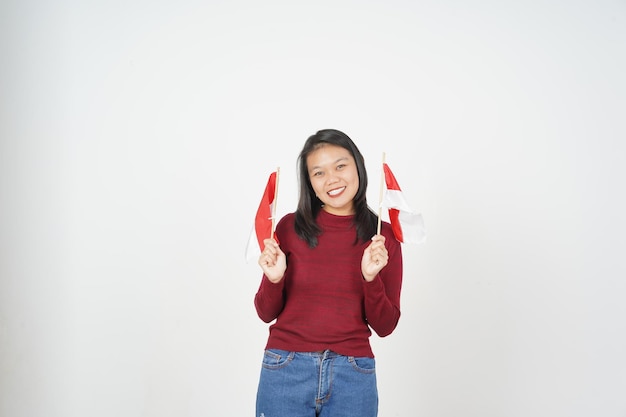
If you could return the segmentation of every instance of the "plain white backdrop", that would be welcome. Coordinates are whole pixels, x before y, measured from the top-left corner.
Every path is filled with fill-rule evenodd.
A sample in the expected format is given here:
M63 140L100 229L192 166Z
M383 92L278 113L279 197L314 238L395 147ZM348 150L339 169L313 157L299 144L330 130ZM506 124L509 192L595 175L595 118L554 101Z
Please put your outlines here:
M269 173L280 166L279 214L294 210L296 201L295 159L305 139L320 128L340 128L354 139L366 158L370 179L370 205L376 206L383 151L410 204L424 216L429 238L422 246L404 246L405 271L400 324L389 338L372 337L378 368L381 417L554 417L626 417L626 270L623 259L626 243L624 181L626 174L626 4L622 1L321 1L304 3L283 1L8 1L0 7L0 417L166 417L251 416L267 326L257 318L252 302L261 275L257 264L245 262L244 253L255 211Z

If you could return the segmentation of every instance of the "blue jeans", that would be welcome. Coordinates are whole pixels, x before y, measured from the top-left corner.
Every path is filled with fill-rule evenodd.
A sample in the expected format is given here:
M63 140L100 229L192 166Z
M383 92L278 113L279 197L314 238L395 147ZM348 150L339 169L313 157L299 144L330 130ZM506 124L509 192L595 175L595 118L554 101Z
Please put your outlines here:
M374 358L344 356L328 350L319 352L293 352L270 349L264 353L256 401L256 417L376 417L378 410L378 396L375 369L375 362Z

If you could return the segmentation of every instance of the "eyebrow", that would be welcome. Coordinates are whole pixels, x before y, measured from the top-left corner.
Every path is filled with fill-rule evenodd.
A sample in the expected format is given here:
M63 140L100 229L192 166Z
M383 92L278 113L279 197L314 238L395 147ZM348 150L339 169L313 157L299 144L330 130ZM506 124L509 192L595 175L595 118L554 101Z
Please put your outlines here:
M347 157L340 157L332 163L330 164L336 164L342 161L346 161L350 159ZM321 166L318 165L310 167L308 171L310 172L316 169L321 168L319 167Z

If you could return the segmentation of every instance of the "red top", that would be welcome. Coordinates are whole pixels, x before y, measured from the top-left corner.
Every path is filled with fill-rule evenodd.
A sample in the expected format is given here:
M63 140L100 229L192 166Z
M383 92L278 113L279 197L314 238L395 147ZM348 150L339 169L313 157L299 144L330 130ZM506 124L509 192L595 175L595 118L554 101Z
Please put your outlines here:
M361 273L361 262L363 251L371 241L355 243L356 234L352 216L337 216L321 210L316 220L323 232L318 238L318 246L312 249L294 231L295 214L291 213L282 218L276 228L277 239L287 258L287 268L284 278L275 285L264 275L254 301L258 315L266 323L277 320L271 327L266 347L290 351L307 352L329 349L346 356L357 356L374 357L369 341L372 329L381 337L387 336L396 328L400 315L400 296L402 280L402 258L401 245L395 238L389 224L382 221L381 233L386 239L385 243L389 256L389 262L372 282L366 282Z

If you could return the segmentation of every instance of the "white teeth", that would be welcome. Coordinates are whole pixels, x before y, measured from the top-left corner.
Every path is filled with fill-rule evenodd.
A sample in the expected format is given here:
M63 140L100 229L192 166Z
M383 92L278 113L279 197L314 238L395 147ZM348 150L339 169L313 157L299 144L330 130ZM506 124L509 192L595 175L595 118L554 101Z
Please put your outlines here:
M336 195L342 192L345 188L346 187L342 187L342 188L335 189L328 192L329 195L332 196Z

